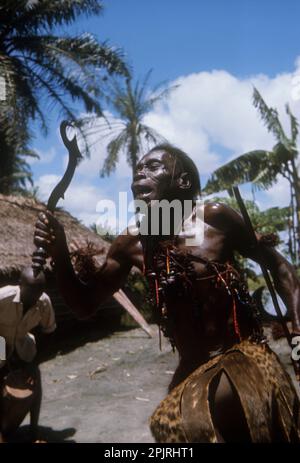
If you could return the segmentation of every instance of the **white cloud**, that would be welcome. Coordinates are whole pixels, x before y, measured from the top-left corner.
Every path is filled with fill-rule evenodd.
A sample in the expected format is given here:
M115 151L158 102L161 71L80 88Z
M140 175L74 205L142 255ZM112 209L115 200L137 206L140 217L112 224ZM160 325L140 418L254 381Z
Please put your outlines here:
M36 185L38 188L38 195L41 200L45 202L46 202L51 192L54 187L58 182L60 178L58 175L51 174L49 175L43 175L37 180Z
M300 116L300 99L296 101L293 95L293 80L300 67L300 56L295 63L295 72L280 74L272 78L262 74L240 79L223 70L217 70L192 74L179 78L169 86L178 86L169 95L167 99L157 105L145 118L145 123L154 128L172 143L186 151L196 162L202 174L209 174L217 167L231 158L253 149L269 149L276 143L274 137L268 132L252 102L252 94L254 86L258 88L268 105L278 108L285 129L289 130L287 117L284 110L285 103L289 103L296 116ZM95 124L90 140L92 147L92 158L83 162L79 168L81 174L94 176L102 164L106 154L106 146L111 137L102 137ZM122 153L116 176L123 177L130 177L131 173L126 161L125 153ZM106 112L107 119L113 124L121 122Z
M73 215L80 219L89 219L83 221L88 224L95 222L97 201L101 198L101 190L86 183L81 183L73 182L65 193L65 198L59 201L58 206L70 211ZM38 190L38 194L41 199L46 202L51 192L60 179L60 177L55 175L44 175L39 178L37 182Z
M62 207L84 223L87 226L101 221L102 226L108 225L112 229L118 227L118 210L119 212L118 195L115 199L115 208L116 214L114 214L114 210L104 213L97 212L97 203L102 200L107 200L109 195L105 188L101 190L101 184L99 187L90 184L86 182L82 183L82 182L74 180L65 193L65 197L58 202L58 207ZM40 199L46 203L51 192L60 179L60 177L55 175L45 175L40 177L36 183L38 190L38 195ZM127 224L122 219L118 230L123 230ZM128 197L128 203L132 200Z
M164 102L160 103L145 117L145 122L159 132L171 142L186 151L195 161L202 175L210 174L218 166L243 153L255 149L271 149L276 141L263 124L252 102L253 85L258 89L269 106L277 108L285 129L289 130L288 118L285 113L284 105L288 102L295 117L300 118L300 91L298 99L295 90L295 78L300 77L300 56L295 63L295 71L291 73L283 73L270 77L262 74L239 78L222 69L209 72L202 72L180 77L169 85L179 85ZM110 198L126 185L129 187L131 180L131 170L127 165L125 153L121 155L116 173L107 180L99 178L99 172L106 155L106 146L110 138L103 136L103 132L95 130L90 136L91 150L91 158L83 160L76 171L76 175L68 191L64 205L71 213L89 223L94 216L97 198ZM258 201L264 207L288 205L289 190L285 181L280 180L277 185L261 196L257 194ZM42 195L55 181L56 176L45 175L40 178L38 184ZM107 117L111 123L119 123L118 119L107 113ZM55 151L44 152L44 159L51 158Z
M53 147L45 151L36 149L35 150L38 155L39 155L39 159L31 157L28 158L27 162L31 165L38 163L43 164L50 164L55 158L57 154L56 149Z
M284 207L289 206L290 202L290 192L288 180L280 176L278 182L268 190L264 192L263 197L263 206L267 208L273 206Z
M172 83L180 86L170 94L167 103L158 105L153 112L146 117L147 123L160 132L173 143L189 153L196 162L201 174L211 173L215 168L232 158L254 149L269 149L275 144L275 140L263 124L252 102L253 86L257 87L268 105L278 108L280 116L284 122L284 127L288 129L288 120L284 111L284 105L288 102L296 116L300 117L300 106L299 101L295 101L292 94L294 74L281 74L273 78L263 75L255 75L240 80L224 70L209 72L203 72L181 77ZM300 61L299 59L296 63L296 74Z
M295 117L300 118L300 56L295 62L295 73L283 73L271 78L265 75L255 75L243 79L239 79L225 71L204 72L181 77L172 84L179 84L178 88L172 92L166 104L159 105L152 113L147 116L147 122L160 132L173 143L189 153L199 168L201 174L210 174L215 168L248 151L256 149L270 149L275 145L276 141L273 135L268 132L252 102L252 94L254 86L258 89L269 106L277 108L284 128L289 135L289 120L285 112L285 104L288 102ZM289 204L289 187L286 179L280 178L276 184L266 192L256 194L257 202L261 208L265 208L273 206L285 206ZM252 193L243 187L244 197L252 197ZM295 88L297 82L299 87Z

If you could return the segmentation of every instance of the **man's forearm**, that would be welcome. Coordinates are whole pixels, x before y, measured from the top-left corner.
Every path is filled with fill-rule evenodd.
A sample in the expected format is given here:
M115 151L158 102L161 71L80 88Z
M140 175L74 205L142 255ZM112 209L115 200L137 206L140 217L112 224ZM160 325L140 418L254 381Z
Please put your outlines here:
M91 302L91 300L88 286L77 277L73 268L67 247L55 260L55 267L58 287L66 303L75 313L80 318L86 318L94 312L95 308Z
M276 290L281 298L285 304L287 308L288 313L292 321L292 326L293 332L300 334L300 283L295 271L292 265L290 264L282 257L277 263L276 268L272 267L270 269L273 279Z
M289 315L292 321L292 326L295 333L300 332L300 282L293 266L279 253L274 248L263 245L259 245L252 257L257 262L266 266L271 273L274 283L275 289L283 301L287 309Z
M58 287L66 303L75 313L80 318L86 318L92 314L97 308L99 304L108 293L102 290L108 286L100 280L93 285L87 285L78 278L75 273L70 258L66 237L63 226L57 220L49 211L40 214L36 223L34 239L34 244L38 247L45 249L48 254L52 259L55 265Z

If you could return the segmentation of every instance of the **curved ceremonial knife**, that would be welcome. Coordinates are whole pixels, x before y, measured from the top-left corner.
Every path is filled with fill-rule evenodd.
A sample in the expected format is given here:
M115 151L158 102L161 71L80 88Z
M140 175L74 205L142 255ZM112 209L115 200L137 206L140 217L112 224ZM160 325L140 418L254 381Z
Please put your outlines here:
M62 140L69 153L69 158L67 168L62 178L57 185L56 185L51 193L47 203L47 210L53 213L55 209L60 198L64 198L65 193L70 184L79 161L82 157L78 147L76 135L70 140L67 136L66 132L68 127L73 127L72 124L67 121L63 121L60 126L60 132ZM34 252L32 258L32 267L35 275L39 275L39 272L43 271L43 267L46 261L47 254L43 248L39 247Z

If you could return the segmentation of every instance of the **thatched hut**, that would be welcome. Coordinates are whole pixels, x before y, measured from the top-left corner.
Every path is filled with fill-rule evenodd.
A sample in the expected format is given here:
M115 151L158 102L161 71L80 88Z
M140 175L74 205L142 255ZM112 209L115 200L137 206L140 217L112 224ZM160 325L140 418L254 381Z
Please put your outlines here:
M34 199L21 196L8 196L0 195L0 287L9 284L17 284L20 272L23 267L31 264L31 255L34 250L33 237L34 226L39 212L45 210L45 205ZM70 246L74 248L84 247L88 243L92 243L99 252L97 256L97 264L100 265L103 261L109 248L109 244L96 234L82 224L68 213L62 210L56 210L56 216L65 228L67 239ZM57 289L55 277L51 267L47 267L46 273L47 283L47 292L51 299L54 306L58 322L74 318L73 314L63 301ZM123 292L117 292L114 297L98 308L109 308L111 314L116 313L121 306L125 307L127 311L131 312L137 321L147 329L147 325L143 319L139 317L138 312L130 301Z
M34 226L39 212L45 210L45 205L39 202L34 199L20 196L8 196L0 195L0 285L6 284L15 280L24 266L31 265L31 256L34 250L33 238ZM68 243L78 246L84 246L89 241L99 248L103 249L103 256L99 255L100 262L103 260L109 247L109 244L82 224L68 213L61 210L57 210L56 215L60 222L64 225L67 237Z

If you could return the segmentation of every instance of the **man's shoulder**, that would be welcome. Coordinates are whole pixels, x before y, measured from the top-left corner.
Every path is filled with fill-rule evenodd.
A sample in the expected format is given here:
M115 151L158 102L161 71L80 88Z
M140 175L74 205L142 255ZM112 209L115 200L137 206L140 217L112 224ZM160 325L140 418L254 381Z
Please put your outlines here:
M18 289L18 286L10 285L8 285L1 288L0 289L0 300L8 299L14 297L15 297L16 294Z
M223 211L230 210L234 210L229 205L224 202L220 201L205 201L204 203L205 211L206 209L218 212Z
M207 224L217 228L225 232L233 231L239 223L240 224L241 217L239 213L234 209L226 204L221 202L206 202L204 210L204 220Z
M214 201L210 202L206 202L204 205L204 212L205 216L210 217L226 216L232 213L236 213L236 211L226 204L218 201Z
M43 308L47 308L52 306L50 298L45 292L43 292L39 299L39 305Z

